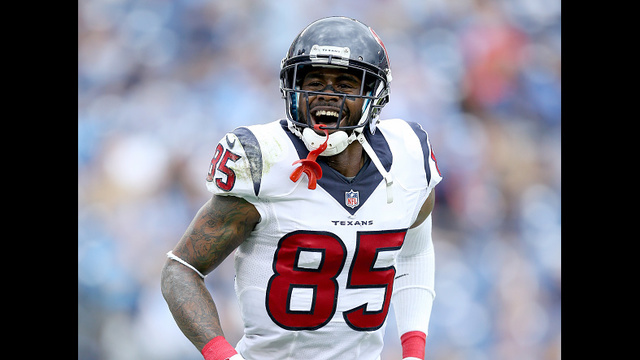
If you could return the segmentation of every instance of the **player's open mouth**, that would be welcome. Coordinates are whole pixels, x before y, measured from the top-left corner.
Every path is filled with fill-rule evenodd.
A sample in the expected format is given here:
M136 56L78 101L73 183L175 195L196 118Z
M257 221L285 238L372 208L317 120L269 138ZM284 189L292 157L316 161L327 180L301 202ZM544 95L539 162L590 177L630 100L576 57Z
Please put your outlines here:
M330 127L337 125L340 112L339 109L322 107L319 107L311 110L312 120L314 124L324 124ZM348 115L346 110L343 110L343 116L340 120L345 123Z

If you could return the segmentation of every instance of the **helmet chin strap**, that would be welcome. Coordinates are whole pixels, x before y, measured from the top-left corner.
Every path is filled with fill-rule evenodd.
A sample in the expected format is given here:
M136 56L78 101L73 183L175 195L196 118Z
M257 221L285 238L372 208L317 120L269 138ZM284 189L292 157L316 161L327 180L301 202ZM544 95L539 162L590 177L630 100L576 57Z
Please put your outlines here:
M357 137L358 142L361 144L364 150L371 159L377 169L383 177L385 181L386 187L387 199L387 203L393 203L393 193L391 187L393 183L393 179L390 173L386 171L386 170L377 156L373 149L370 145L366 140L363 133L360 133Z
M319 148L321 145L326 144L326 149L318 156L331 156L339 154L347 148L352 142L356 141L357 137L361 134L365 126L362 126L354 129L349 136L344 130L339 129L326 137L317 133L310 127L306 127L300 131L299 127L295 126L291 120L287 120L289 130L302 140L308 150L313 151ZM368 104L363 107L362 115L358 123L361 124L366 120L368 112L369 104ZM375 132L375 125L369 127L372 134ZM322 128L321 124L319 124L315 127Z
M393 194L392 189L393 179L391 175L384 167L373 149L366 140L361 128L354 129L351 135L347 135L343 130L336 131L332 134L328 134L328 130L320 125L315 126L316 129L324 131L325 136L319 135L310 128L305 128L301 135L297 128L289 121L289 129L295 134L302 139L306 146L310 151L308 158L294 162L293 165L300 163L303 165L295 169L290 178L294 182L298 180L301 174L304 173L309 177L309 189L315 189L317 179L322 178L322 171L319 166L315 161L318 156L333 156L343 151L348 145L357 140L361 145L376 167L385 180L387 196L387 203L393 203Z
M326 136L319 135L309 127L302 130L302 140L307 148L312 151L320 147L320 145L326 142L327 146L325 150L319 156L332 156L340 153L346 149L352 142L356 140L356 131L362 132L362 128L355 129L350 136L345 131L341 130L336 131L328 135L328 140Z

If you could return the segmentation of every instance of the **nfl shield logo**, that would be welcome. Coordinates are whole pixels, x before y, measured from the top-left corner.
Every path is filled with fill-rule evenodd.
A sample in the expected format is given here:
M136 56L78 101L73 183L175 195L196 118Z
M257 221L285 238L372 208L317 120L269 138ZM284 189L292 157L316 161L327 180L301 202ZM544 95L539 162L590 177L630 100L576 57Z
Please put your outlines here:
M347 207L353 208L357 207L359 204L359 192L357 191L350 190L349 192L345 192L345 202Z

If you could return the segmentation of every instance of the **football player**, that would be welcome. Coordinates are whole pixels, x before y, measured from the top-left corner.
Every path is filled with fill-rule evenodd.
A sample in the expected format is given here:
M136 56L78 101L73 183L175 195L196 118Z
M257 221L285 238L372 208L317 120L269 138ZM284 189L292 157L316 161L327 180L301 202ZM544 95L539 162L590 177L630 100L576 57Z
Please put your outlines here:
M236 128L221 139L215 149L205 183L214 196L202 206L176 246L169 253L162 272L162 293L179 328L207 360L328 359L379 360L389 308L393 304L404 359L424 359L425 343L434 295L434 251L431 236L431 213L434 206L434 188L442 178L427 134L419 124L398 119L380 120L380 111L389 102L391 71L388 55L381 39L369 26L347 17L327 17L309 24L294 40L281 64L280 89L285 102L286 118L263 124ZM235 288L244 325L244 336L234 347L226 341L212 297L203 279L234 251Z

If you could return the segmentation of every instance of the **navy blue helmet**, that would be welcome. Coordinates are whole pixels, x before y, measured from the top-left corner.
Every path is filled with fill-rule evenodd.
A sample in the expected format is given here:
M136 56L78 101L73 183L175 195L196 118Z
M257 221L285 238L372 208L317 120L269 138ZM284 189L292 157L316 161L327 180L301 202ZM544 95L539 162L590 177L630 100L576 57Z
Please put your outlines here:
M311 127L310 119L302 119L299 110L301 106L308 106L308 97L321 93L317 91L309 91L301 90L300 85L306 72L313 68L320 67L343 68L361 77L362 85L358 94L342 94L344 100L364 99L361 118L356 126L342 127L337 123L336 128L345 130L358 128L360 132L365 125L369 124L373 133L381 110L389 100L391 73L389 59L382 41L370 27L355 19L335 16L316 20L301 31L294 40L281 64L280 79L280 90L285 101L287 117L298 127Z

